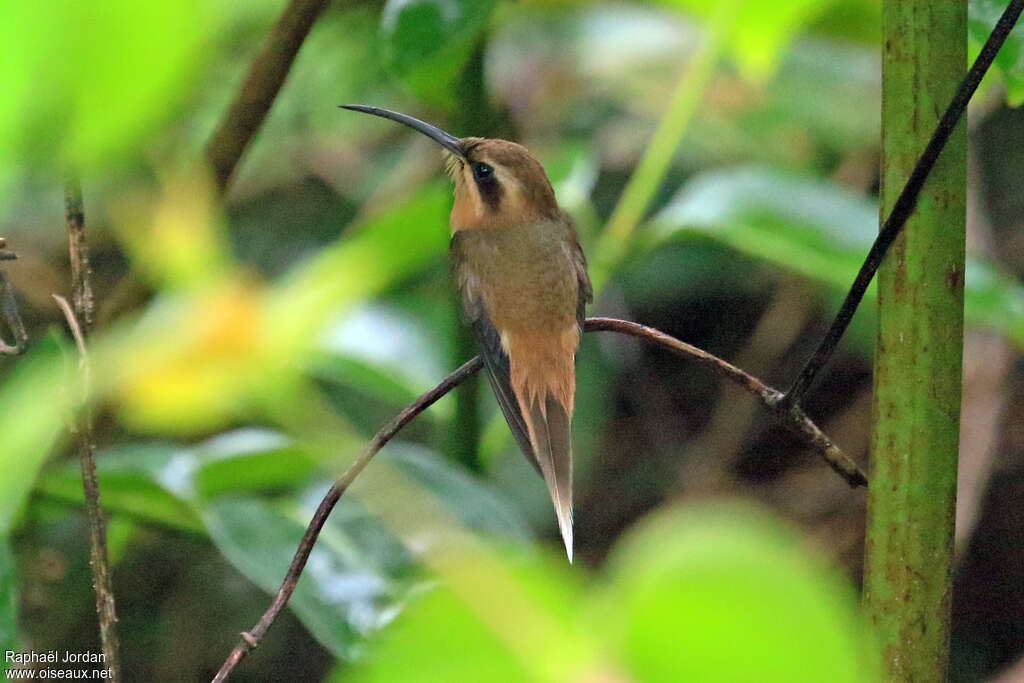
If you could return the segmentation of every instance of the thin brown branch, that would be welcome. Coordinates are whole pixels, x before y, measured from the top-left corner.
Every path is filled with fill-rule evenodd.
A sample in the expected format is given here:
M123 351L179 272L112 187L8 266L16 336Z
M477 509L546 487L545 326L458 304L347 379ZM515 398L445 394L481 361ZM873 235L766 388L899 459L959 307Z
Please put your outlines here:
M65 206L72 276L72 297L74 308L61 296L53 295L63 313L78 348L83 390L82 407L79 413L71 422L71 430L79 456L82 473L86 513L90 534L90 561L95 592L101 644L106 666L112 672L108 680L121 681L118 638L116 632L116 609L107 554L106 523L101 507L93 438L93 419L88 400L90 388L90 366L85 339L92 324L94 303L90 279L91 272L84 226L84 216L81 186L77 178L70 175L65 186Z
M223 194L231 180L242 154L269 111L286 78L299 49L328 0L291 0L264 41L241 86L207 144L205 151L218 191Z
M868 481L864 472L837 447L809 418L799 406L785 406L781 401L783 394L755 377L715 356L655 329L634 322L605 318L588 318L585 325L585 331L611 331L634 336L659 345L700 364L754 394L783 424L802 437L806 443L822 457L851 487L866 486Z
M331 487L323 498L305 532L282 584L271 605L253 628L241 634L241 639L213 679L214 683L225 681L234 668L248 652L257 646L289 599L295 588L319 534L334 506L353 481L382 447L386 444L408 423L463 381L481 369L483 360L475 356L405 408L379 432L339 479Z
M72 285L72 299L74 310L79 319L84 333L88 334L92 327L94 314L94 299L91 284L91 270L88 245L85 234L84 214L81 185L77 178L72 176L67 179L65 187L65 211L68 234Z
M482 360L475 357L450 374L437 385L404 409L378 433L341 477L325 494L305 532L282 584L269 607L253 628L240 634L241 638L213 679L213 683L226 681L231 672L248 653L257 647L292 595L319 534L338 500L374 456L408 423L467 378L481 369ZM753 394L784 423L804 438L808 445L818 452L835 471L854 487L867 485L867 477L798 407L785 409L780 406L781 392L766 385L757 378L715 356L653 328L632 322L608 318L589 318L585 321L584 332L609 331L636 337L663 347L710 369L717 374L736 383Z

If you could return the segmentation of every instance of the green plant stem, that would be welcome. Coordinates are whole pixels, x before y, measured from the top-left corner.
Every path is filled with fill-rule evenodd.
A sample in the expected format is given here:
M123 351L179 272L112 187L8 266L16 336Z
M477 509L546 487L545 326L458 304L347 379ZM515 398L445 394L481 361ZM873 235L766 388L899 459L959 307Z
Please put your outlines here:
M612 270L628 254L629 240L661 185L668 170L673 156L689 125L711 78L727 38L738 16L736 0L720 2L707 24L701 42L689 60L672 95L667 108L637 167L631 176L611 216L591 259L590 276L596 292L606 283Z
M864 607L881 643L888 681L943 681L947 671L952 559L961 393L967 132L961 121L925 184L914 213L879 269L879 325L875 365L874 425L871 458L872 483L868 496ZM938 121L941 106L952 98L966 67L966 1L934 3L929 0L886 0L883 11L883 179L881 215L888 215Z
M461 135L484 135L490 137L506 137L504 130L508 123L508 117L492 105L487 92L484 63L487 36L485 32L479 39L456 84L457 106L453 112L451 124L454 130L463 131ZM459 384L454 393L454 410L445 441L446 451L469 471L479 472L483 467L480 457L482 422L480 403L481 384L475 376ZM471 330L459 316L454 330L453 364L476 354L479 346ZM452 299L456 308L462 307L461 297L453 288Z

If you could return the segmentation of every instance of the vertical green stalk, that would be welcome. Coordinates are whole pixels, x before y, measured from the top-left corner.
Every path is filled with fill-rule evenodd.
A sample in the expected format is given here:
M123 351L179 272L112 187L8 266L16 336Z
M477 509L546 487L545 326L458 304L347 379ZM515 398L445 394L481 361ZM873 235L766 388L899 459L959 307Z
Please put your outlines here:
M916 210L879 270L879 326L875 364L871 481L868 497L864 609L881 642L888 681L943 681L947 671L962 363L966 169L966 133L962 120L924 187ZM885 0L883 15L883 167L882 216L887 215L964 73L966 65L966 0Z
M497 131L507 125L507 117L492 106L487 94L484 65L485 49L487 38L486 33L478 41L456 85L456 99L458 103L452 117L451 128L460 135L498 137ZM478 453L482 429L482 418L480 412L480 381L478 377L471 377L454 390L455 407L454 413L446 441L447 452L470 471L479 471L483 467ZM453 365L459 365L478 352L477 343L469 327L461 320L456 323L453 350L454 354ZM461 300L459 294L452 288L453 305L460 308Z
M726 40L740 16L737 0L722 0L708 20L701 42L689 60L670 100L668 106L637 167L631 176L611 216L591 259L590 276L596 292L600 291L614 268L628 252L628 242L662 183L681 140L712 77Z

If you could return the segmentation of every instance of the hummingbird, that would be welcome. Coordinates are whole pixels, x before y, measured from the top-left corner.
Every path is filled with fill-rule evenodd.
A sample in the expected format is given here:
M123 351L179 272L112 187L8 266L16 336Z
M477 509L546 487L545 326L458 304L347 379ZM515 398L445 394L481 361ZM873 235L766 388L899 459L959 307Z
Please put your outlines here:
M444 149L446 169L454 184L454 201L450 216L450 261L461 294L463 310L476 338L497 401L520 449L547 484L570 564L573 556L573 455L570 433L575 391L575 356L580 340L586 305L593 297L586 259L571 217L559 207L545 169L522 145L505 140L474 137L459 138L412 116L372 106L342 104L343 108L400 122L437 142Z

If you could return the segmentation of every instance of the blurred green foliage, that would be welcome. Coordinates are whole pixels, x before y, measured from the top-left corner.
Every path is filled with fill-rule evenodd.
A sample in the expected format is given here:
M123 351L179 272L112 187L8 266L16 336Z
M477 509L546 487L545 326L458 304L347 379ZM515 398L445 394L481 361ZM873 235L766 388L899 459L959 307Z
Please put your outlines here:
M65 0L47 5L7 3L0 9L0 39L6 47L0 66L0 80L6 83L0 104L0 156L6 159L5 172L16 170L10 160L39 166L56 161L90 170L108 166L124 155L137 155L141 144L162 125L167 125L182 108L188 87L205 61L202 49L220 27L225 7L221 3L196 0L168 3L143 3L115 0L86 4Z
M418 599L376 643L366 664L336 678L340 681L534 680L739 681L874 681L879 673L863 629L854 615L855 598L849 587L809 559L791 530L763 516L757 508L737 505L670 510L646 521L617 545L605 576L585 588L564 567L545 558L513 558L481 575L474 558L451 559L474 585L447 586ZM476 597L482 592L493 597L485 602Z
M1005 87L1007 101L1013 106L1024 104L1024 26L1016 25L996 57L992 74L986 76L986 81L1001 80ZM1008 4L997 0L971 0L968 6L969 10L968 21L969 55L972 60L984 44L989 34Z
M694 176L652 221L657 238L667 239L692 233L707 235L762 260L773 262L800 275L842 290L852 282L877 233L878 212L875 203L838 185L819 178L796 176L764 168L740 168ZM1024 288L978 256L968 264L965 285L965 317L967 325L999 328L1020 348L1024 348Z
M15 650L18 644L17 631L17 585L14 560L9 543L5 540L0 546L0 644L5 650Z
M60 435L79 400L78 360L48 299L51 291L67 288L57 187L67 165L81 168L102 324L89 344L103 505L109 514L115 570L146 555L148 537L175 548L208 543L253 587L275 591L320 494L385 420L444 375L456 354L458 317L444 263L450 190L438 178L438 150L395 126L337 111L337 103L362 101L416 113L442 124L468 120L457 97L473 54L481 55L486 101L505 117L490 130L452 130L458 134L505 135L526 141L546 166L588 249L605 239L620 240L598 310L619 313L699 308L709 298L755 299L788 272L818 299L830 301L851 281L878 222L872 156L878 142L877 0L737 1L703 78L690 83L694 111L678 119L661 168L644 178L638 224L610 239L603 229L717 3L693 0L646 3L511 3L435 0L335 3L317 23L222 206L199 165L202 147L279 8L269 1L234 7L214 0L156 4L107 0L100 3L3 4L0 112L0 227L23 260L5 267L20 290L34 338L28 354L0 365L0 640L46 649L64 646L24 619L15 634L15 585L27 582L32 549L57 545L53 524L73 518L82 497L77 464L63 457ZM849 588L810 561L791 532L745 508L676 510L656 517L616 546L610 566L590 573L549 560L531 547L554 529L543 487L521 459L489 395L482 403L481 474L471 477L444 452L457 413L444 398L385 450L334 510L290 607L338 663L338 680L566 680L580 675L643 680L872 680L875 674L854 617ZM636 372L637 355L616 341L586 341L580 356L576 439L581 485L599 476L601 444L615 435L616 380ZM997 264L978 255L967 272L968 323L997 330L1024 346L1024 289ZM998 62L1009 100L1020 102L1024 72L1019 29ZM972 5L972 42L982 40L998 3ZM123 624L141 621L158 607L121 604ZM269 598L254 590L241 621L253 621ZM225 653L243 623L221 624ZM150 656L127 634L128 661ZM591 537L594 564L613 541ZM636 494L632 480L614 484L622 499ZM682 448L668 439L661 448L676 457Z
M454 86L461 70L480 35L485 29L496 4L495 0L388 0L381 13L381 31L388 67L409 89L425 102L450 107L459 105L454 99Z

